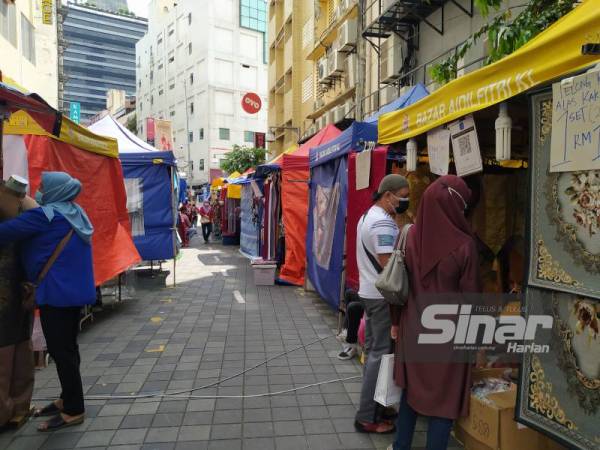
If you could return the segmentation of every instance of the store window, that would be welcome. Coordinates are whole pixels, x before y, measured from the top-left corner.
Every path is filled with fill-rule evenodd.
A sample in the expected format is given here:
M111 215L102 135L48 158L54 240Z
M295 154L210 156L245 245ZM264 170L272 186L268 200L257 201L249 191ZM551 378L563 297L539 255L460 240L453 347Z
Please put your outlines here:
M143 208L143 182L142 178L125 178L125 186L127 198L127 208L129 215L133 236L142 236L145 234Z
M219 128L219 139L222 140L227 140L227 142L230 138L230 129L228 128Z
M252 131L245 131L244 134L244 141L248 143L254 143L255 133Z

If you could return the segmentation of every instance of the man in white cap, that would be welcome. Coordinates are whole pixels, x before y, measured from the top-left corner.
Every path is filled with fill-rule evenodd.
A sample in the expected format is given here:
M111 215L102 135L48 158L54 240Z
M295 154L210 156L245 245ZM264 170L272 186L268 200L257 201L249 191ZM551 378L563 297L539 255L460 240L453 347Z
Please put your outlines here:
M0 430L20 425L29 413L34 381L34 367L31 341L32 311L26 310L23 306L21 281L24 281L24 273L20 261L18 249L15 243L0 247L0 408ZM36 206L36 202L26 196L28 183L24 178L14 175L0 186L0 222L17 216L22 211Z

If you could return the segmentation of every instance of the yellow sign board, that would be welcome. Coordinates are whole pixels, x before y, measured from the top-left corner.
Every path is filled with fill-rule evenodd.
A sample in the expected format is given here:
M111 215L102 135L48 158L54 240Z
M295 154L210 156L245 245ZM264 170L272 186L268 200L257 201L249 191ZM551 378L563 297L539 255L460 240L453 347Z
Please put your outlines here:
M53 23L53 0L42 0L42 23L46 25L52 25Z
M541 84L600 62L600 57L596 55L582 55L583 44L600 42L600 0L587 0L518 50L497 62L452 81L418 102L403 109L382 115L378 122L379 143L389 144L410 138L476 111L484 109L528 90Z

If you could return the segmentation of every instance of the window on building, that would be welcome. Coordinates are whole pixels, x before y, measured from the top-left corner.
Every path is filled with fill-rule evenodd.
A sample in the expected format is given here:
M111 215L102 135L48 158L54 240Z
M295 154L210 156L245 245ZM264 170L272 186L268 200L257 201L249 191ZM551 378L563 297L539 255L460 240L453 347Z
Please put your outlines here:
M168 32L169 37L170 36L174 34L174 28L170 28Z
M169 57L168 62L170 63L174 62L175 57L173 56L175 55L173 55Z
M188 134L188 142L192 143L193 141L193 131L190 131Z
M150 99L150 104L153 105L153 97L151 94Z
M200 128L198 138L199 140L203 140L204 138L204 128Z
M141 80L138 80L138 87L141 88Z
M161 45L163 41L163 39L162 36L158 37L157 44L157 45Z
M190 114L194 114L194 104L192 101L190 104Z
M15 47L17 47L16 19L16 6L13 4L8 3L10 2L0 1L0 33Z
M175 110L171 110L169 114L170 114L171 117L175 116Z
M193 85L194 80L194 76L193 73L190 73L189 80L191 85L192 83Z
M188 25L191 25L192 21L192 13L190 13L192 12L188 13Z
M228 128L219 128L219 139L228 141L230 138L230 129Z
M240 0L240 26L246 28L265 33L267 29L267 4L266 0Z
M192 43L189 43L188 46L188 54L190 54L191 56L192 52Z
M153 79L153 73L152 69L149 73L149 77L152 82Z
M158 93L159 97L161 95L163 95L164 91L163 89L159 89Z
M21 40L22 50L23 56L35 65L36 58L35 53L35 43L34 28L25 15L21 14Z
M169 89L172 90L175 88L175 84L173 83L174 84L170 84Z
M163 63L160 63L158 66L158 70L164 69L162 68L164 67Z
M250 143L254 143L255 133L252 131L244 131L244 141Z
M199 169L200 171L204 171L205 169L204 159L200 159L199 162Z

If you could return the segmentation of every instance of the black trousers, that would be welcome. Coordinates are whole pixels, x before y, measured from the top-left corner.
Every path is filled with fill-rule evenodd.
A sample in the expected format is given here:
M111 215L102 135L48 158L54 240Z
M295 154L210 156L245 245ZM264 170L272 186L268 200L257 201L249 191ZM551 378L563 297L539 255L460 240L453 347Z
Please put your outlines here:
M346 342L349 344L356 344L358 341L358 333L360 322L364 312L363 304L359 301L351 301L347 306L346 312L347 328L347 333Z
M45 305L40 307L40 316L42 328L45 336L48 351L55 363L62 390L60 397L64 405L63 412L68 415L73 416L84 414L84 403L82 383L80 371L80 356L77 337L79 331L80 307L56 307Z
M203 237L205 242L208 242L210 235L212 232L212 223L203 223L202 226L202 231Z

